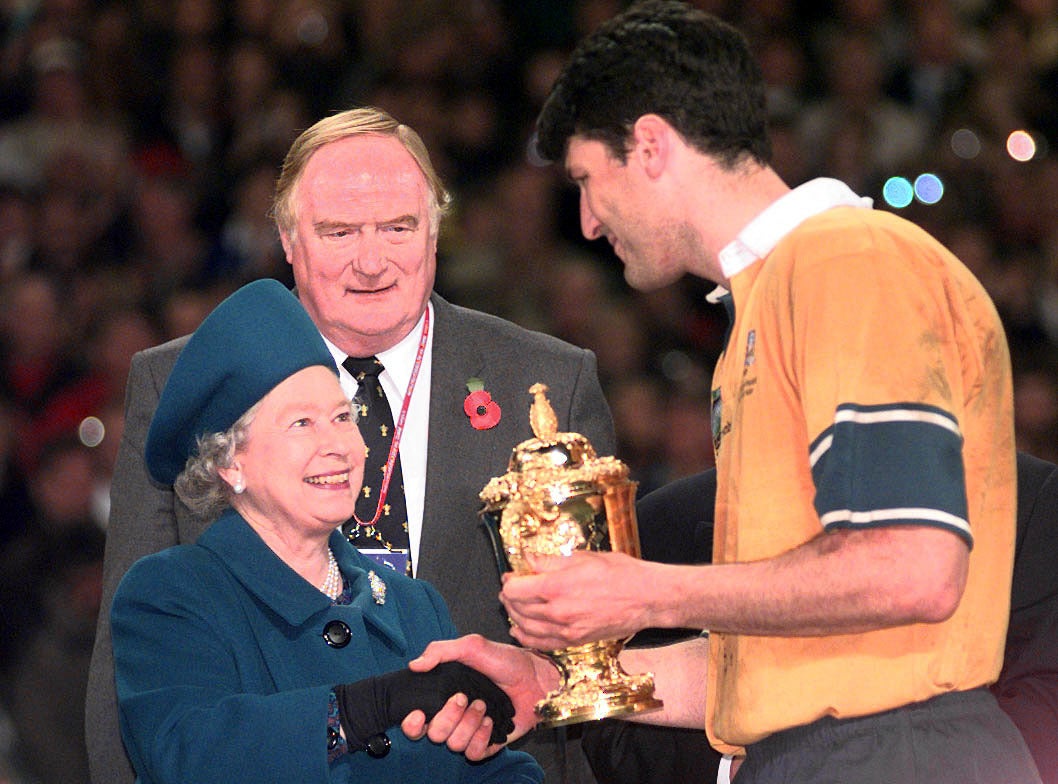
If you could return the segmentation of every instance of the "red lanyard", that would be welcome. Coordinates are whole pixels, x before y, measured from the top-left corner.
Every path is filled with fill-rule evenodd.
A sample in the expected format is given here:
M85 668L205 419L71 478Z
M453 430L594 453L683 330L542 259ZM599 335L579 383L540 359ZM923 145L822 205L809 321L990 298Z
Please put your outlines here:
M424 313L424 321L417 352L413 367L398 419L395 425L393 437L388 455L385 474L382 483L374 516L369 522L361 521L354 512L353 518L360 527L372 528L380 519L385 502L388 496L388 490L398 454L399 447L409 407L413 392L421 366L428 340L430 318L429 307Z

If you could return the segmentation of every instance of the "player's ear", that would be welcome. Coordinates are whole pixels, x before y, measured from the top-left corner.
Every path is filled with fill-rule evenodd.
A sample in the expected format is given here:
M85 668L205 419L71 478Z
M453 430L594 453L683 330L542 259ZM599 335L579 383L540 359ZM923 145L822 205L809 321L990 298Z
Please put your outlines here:
M664 171L672 152L675 131L667 121L655 114L647 114L639 117L633 125L632 134L632 148L628 156L634 157L649 177L656 178Z

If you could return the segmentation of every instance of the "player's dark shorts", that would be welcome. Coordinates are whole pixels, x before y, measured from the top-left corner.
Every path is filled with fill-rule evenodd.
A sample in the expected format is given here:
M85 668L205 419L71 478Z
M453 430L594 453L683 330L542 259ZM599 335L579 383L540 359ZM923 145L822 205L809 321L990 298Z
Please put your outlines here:
M1020 733L986 688L940 695L925 701L869 716L841 720L827 717L812 723L773 734L748 748L746 760L735 776L736 784L1000 784L1040 784L1039 775Z

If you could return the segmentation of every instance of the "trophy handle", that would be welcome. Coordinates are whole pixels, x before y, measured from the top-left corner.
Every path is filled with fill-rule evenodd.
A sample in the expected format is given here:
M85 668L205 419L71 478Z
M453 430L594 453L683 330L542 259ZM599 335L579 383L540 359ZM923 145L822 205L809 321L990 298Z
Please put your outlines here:
M513 569L507 556L500 532L501 511L495 510L483 509L479 514L482 526L486 532L493 552L499 574L501 575Z
M603 496L603 501L606 517L610 546L610 550L641 558L635 502L638 482L630 481L626 483L606 486Z

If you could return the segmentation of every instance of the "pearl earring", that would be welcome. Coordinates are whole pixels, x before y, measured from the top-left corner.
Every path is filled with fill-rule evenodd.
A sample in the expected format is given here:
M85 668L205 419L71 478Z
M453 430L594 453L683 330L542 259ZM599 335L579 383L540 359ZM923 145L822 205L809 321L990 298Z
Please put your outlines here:
M242 479L240 477L235 483L232 488L235 494L241 494L245 491L246 487Z

